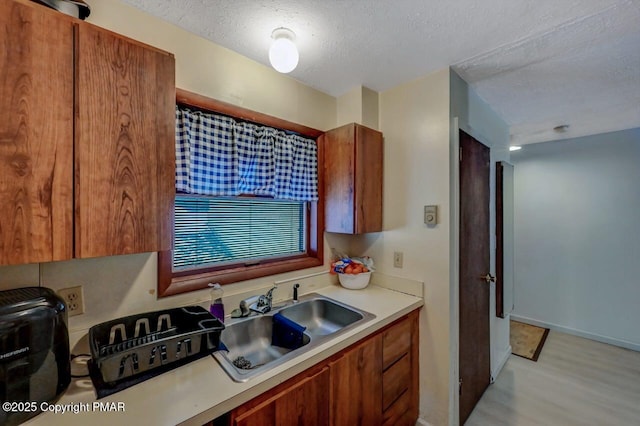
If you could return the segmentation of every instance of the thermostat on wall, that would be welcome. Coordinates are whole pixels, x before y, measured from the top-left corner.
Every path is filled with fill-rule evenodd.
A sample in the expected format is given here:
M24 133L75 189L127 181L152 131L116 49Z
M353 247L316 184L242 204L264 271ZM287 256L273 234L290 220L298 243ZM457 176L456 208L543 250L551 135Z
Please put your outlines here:
M436 225L437 223L437 206L435 205L430 205L428 206L424 206L424 223L428 225Z

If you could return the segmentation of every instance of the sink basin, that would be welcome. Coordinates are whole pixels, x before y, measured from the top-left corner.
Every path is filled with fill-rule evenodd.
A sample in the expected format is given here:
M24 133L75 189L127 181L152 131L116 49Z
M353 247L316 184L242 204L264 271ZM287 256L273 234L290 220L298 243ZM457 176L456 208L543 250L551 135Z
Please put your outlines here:
M306 331L311 337L322 336L332 334L364 318L364 314L357 311L351 308L328 299L320 298L305 301L283 308L279 312L285 317L307 328Z
M220 350L214 353L215 358L234 381L243 382L308 351L329 340L334 338L358 325L373 319L374 315L314 293L302 297L298 303L275 308L267 314L241 319L227 324L219 337L227 350ZM302 346L293 350L272 344L273 316L278 312L284 317L306 328L302 341Z
M234 365L238 370L246 370L250 371L256 369L273 361L292 351L291 349L281 347L272 345L273 316L264 316L256 317L229 325L223 330L220 338L228 350L227 357ZM303 337L303 345L309 344L310 338L306 333Z

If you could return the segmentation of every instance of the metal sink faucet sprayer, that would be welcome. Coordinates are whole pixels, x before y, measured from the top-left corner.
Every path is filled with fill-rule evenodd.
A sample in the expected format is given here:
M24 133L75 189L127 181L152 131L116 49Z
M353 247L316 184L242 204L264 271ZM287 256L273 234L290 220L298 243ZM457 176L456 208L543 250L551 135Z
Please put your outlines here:
M300 286L299 282L293 285L293 303L298 303L298 290Z

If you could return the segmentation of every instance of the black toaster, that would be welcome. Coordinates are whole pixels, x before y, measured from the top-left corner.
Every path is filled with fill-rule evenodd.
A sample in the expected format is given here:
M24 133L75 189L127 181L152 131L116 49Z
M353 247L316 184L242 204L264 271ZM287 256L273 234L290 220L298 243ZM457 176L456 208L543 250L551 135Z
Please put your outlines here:
M4 409L0 409L0 425L16 425L38 414L43 403L53 403L58 399L70 383L70 356L66 306L60 298L50 289L42 287L27 287L0 292L0 401Z

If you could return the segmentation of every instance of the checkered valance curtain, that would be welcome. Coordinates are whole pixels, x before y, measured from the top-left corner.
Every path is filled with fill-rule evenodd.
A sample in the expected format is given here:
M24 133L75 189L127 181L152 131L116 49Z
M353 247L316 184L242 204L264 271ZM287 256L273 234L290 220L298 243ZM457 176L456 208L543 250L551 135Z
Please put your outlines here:
M176 107L176 191L184 193L220 196L236 196L242 194L250 194L268 196L278 199L301 201L314 201L318 200L317 181L317 147L315 141L281 131L273 128L236 121L229 117Z

